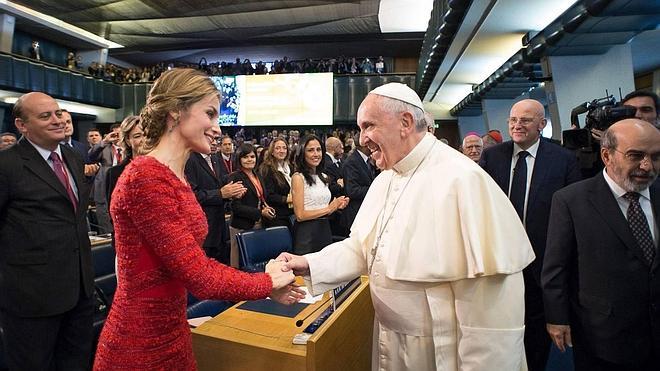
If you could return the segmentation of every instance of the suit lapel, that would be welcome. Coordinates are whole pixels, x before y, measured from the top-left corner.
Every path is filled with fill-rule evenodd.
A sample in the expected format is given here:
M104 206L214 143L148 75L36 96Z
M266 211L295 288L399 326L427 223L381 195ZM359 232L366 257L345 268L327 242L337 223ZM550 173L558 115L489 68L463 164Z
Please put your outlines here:
M511 163L513 155L513 141L509 141L502 145L500 155L504 158L495 159L497 168L496 174L498 174L496 181L508 198L509 185L511 172Z
M650 187L650 195L653 212L653 215L655 219L655 225L660 226L660 178ZM660 259L659 255L660 243L656 244L656 252L654 261L652 265L652 270L656 270L660 264ZM660 236L656 236L656 239L660 241Z
M539 189L545 182L545 180L553 163L552 158L552 152L548 150L548 144L539 139L540 140L536 158L535 158L531 181L530 184L527 206L527 210L533 210L533 204L539 193Z
M76 159L74 154L73 149L67 148L61 148L65 146L60 146L63 157L68 170L74 180L76 187L78 191L77 198L78 200L76 210L80 211L83 207L84 202L83 185L84 180L82 178L84 171L80 166L81 165Z
M602 218L605 222L631 252L634 255L643 262L645 262L643 254L630 230L628 223L623 214L618 204L604 178L601 172L593 178L594 182L594 188L589 197L592 204L597 211L601 214Z
M40 155L36 148L34 148L30 142L23 138L19 142L19 146L21 155L25 161L26 159L25 166L39 178L50 186L64 197L69 198L64 187L55 174L53 170L45 160Z
M208 163L202 154L196 153L194 154L197 159L197 160L201 165L205 172L214 178L217 179L217 177L209 166Z

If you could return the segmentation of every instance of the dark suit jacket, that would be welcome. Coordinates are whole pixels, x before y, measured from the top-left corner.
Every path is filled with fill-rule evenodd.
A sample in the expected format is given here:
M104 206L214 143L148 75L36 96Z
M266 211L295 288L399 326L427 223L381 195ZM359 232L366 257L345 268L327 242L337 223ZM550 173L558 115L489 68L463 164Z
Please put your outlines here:
M232 167L232 171L229 171L229 170L225 164L221 153L217 153L218 166L219 172L218 172L220 179L224 182L222 183L226 184L230 181L228 181L229 176L232 172L236 170L234 164L235 160L235 156L234 155L230 156L230 161L229 161Z
M342 225L349 231L363 200L369 188L375 177L368 164L362 158L357 149L352 152L344 163L342 169L345 187L345 193L350 199L348 206L342 211Z
M108 211L110 211L111 196L117 183L118 179L123 172L126 166L130 163L130 159L128 159L123 161L119 164L108 169L106 176L106 182L105 180L106 188L106 196L108 208Z
M525 228L537 258L525 269L530 271L538 287L540 287L540 276L545 249L552 196L558 190L581 179L580 170L574 153L559 146L545 139L541 139L539 145L529 188ZM496 182L506 194L508 194L511 170L511 164L513 153L513 141L508 141L487 149L482 155L479 164Z
M231 226L235 228L244 230L253 228L255 223L261 219L261 210L259 207L259 201L255 187L247 176L243 171L236 171L229 175L229 181L241 181L244 186L246 187L247 191L242 198L232 200L231 205L232 215ZM263 188L263 181L257 173Z
M102 141L90 148L88 152L88 161L91 163L99 163L100 167L94 178L94 186L92 192L93 200L97 203L107 203L106 194L106 178L108 169L112 167L114 154L113 153L111 144L106 144Z
M208 164L201 154L197 153L192 153L186 164L185 171L186 177L194 193L206 216L209 230L206 238L204 242L204 247L221 247L224 240L223 234L225 229L225 203L221 195L220 190L224 184L217 174L221 165L218 160L217 156L212 155L211 158L216 172L215 173L209 168Z
M267 204L275 209L276 213L276 219L279 219L289 225L289 218L293 213L293 209L289 208L287 201L287 197L291 190L290 186L282 174L278 170L276 175L270 169L266 168L266 170L260 173L263 184ZM279 184L276 178L276 176L283 182Z
M652 352L660 355L660 282L658 253L651 269L643 261L642 254L624 216L601 172L594 177L572 185L556 193L553 198L551 215L545 259L542 275L546 319L548 323L570 325L574 341L582 344L594 355L613 363L634 363L644 360ZM650 187L651 201L657 224L660 213L660 181Z
M79 201L75 213L64 187L48 164L29 141L23 138L14 146L0 153L0 307L17 316L35 317L48 316L62 313L74 307L80 298L81 282L84 293L88 298L92 293L94 276L91 261L91 251L85 216L88 204L89 185L84 181L83 164L78 155L68 146L60 146L63 159L75 181Z
M335 165L330 157L327 153L324 153L324 167L323 172L329 177L329 181L328 186L331 192L332 197L336 197L344 195L345 191L337 182L338 179L342 178L342 173L341 169L343 164L340 163L340 166Z
M71 145L74 150L79 154L84 162L85 163L87 163L88 159L88 146L76 140L72 139L71 140Z

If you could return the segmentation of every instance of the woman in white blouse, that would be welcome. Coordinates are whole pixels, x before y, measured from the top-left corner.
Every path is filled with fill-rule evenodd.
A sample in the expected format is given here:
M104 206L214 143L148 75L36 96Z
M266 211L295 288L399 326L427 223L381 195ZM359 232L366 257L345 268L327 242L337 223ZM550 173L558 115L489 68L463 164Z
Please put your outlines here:
M332 242L332 236L330 224L327 216L338 210L344 209L348 205L349 199L344 196L337 197L331 201L331 194L328 186L329 178L319 170L324 168L324 156L325 150L319 138L314 135L307 135L300 140L294 160L295 170L291 182L293 207L297 222L294 228L294 253L298 255L319 251Z

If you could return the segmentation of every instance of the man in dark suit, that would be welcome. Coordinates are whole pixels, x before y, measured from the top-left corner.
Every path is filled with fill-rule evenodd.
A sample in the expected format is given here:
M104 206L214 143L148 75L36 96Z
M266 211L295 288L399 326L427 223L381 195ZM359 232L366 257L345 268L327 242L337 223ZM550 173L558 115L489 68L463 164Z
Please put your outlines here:
M328 187L333 198L345 195L344 184L344 180L342 177L342 165L341 160L343 153L343 145L340 139L330 136L325 140L324 167L323 171L329 178ZM331 229L334 236L339 236L348 237L348 231L343 227L341 216L344 210L336 212L329 216Z
M229 174L236 170L234 167L234 145L231 137L227 135L222 136L219 149L220 153L218 157L220 164L219 171L221 181L227 182Z
M375 167L369 162L370 150L366 147L359 145L359 140L355 140L355 149L344 162L342 170L345 187L345 192L350 201L347 207L342 211L341 218L341 225L345 230L347 235L368 190L376 175Z
M74 127L71 114L66 110L62 109L62 117L65 123L65 138L61 144L68 146L76 151L80 155L83 160L85 164L84 166L85 174L88 178L94 176L99 169L99 165L97 163L91 164L88 163L88 146L72 138L74 131Z
M540 279L547 234L547 228L552 196L556 191L572 183L580 180L579 168L574 154L547 140L541 138L540 134L546 124L544 108L538 101L527 99L518 102L512 106L509 119L509 133L512 139L487 149L483 154L479 163L509 197L523 223L537 258L522 271L525 282L525 349L529 371L545 370L550 348L550 339L545 328L542 293Z
M84 179L82 161L70 147L58 145L64 138L64 124L57 101L42 93L28 93L19 98L14 107L15 125L23 136L15 146L0 153L0 324L2 328L8 368L12 370L85 370L90 367L93 333L93 270L91 262L91 251L85 219L89 188Z
M607 130L601 141L601 155L606 169L594 177L572 185L556 193L553 198L542 281L548 332L560 350L572 345L576 370L598 371L602 370L641 371L657 370L660 364L660 283L658 249L660 204L660 184L656 181L660 167L660 132L647 122L637 119L627 119L616 123Z
M241 182L231 182L227 183L222 180L220 170L223 166L217 155L217 141L211 144L211 155L192 153L186 164L185 171L186 176L196 197L206 216L208 225L208 234L202 246L208 256L228 265L230 256L229 249L225 243L227 239L225 215L225 200L242 196L246 190Z
M120 124L113 124L110 128L110 132L104 136L103 140L90 148L88 152L88 158L90 163L98 163L100 167L94 178L93 194L93 198L96 208L96 216L100 233L111 233L113 229L109 214L106 196L106 177L108 169L121 163L123 159L122 149L119 145L119 138Z

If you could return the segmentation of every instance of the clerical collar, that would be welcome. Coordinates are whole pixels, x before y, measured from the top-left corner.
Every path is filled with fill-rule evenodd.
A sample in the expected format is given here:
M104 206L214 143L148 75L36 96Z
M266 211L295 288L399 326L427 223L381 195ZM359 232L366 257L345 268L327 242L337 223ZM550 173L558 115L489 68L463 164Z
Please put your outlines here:
M401 160L393 166L393 170L397 173L404 174L409 172L415 168L424 158L428 152L430 148L434 143L437 139L431 133L426 133L423 139L414 147L412 151Z
M532 145L526 150L530 155L531 157L536 158L541 138L539 137L536 142ZM518 153L523 151L523 150L518 144L514 143L513 144L514 147L513 152L513 157L515 157Z

